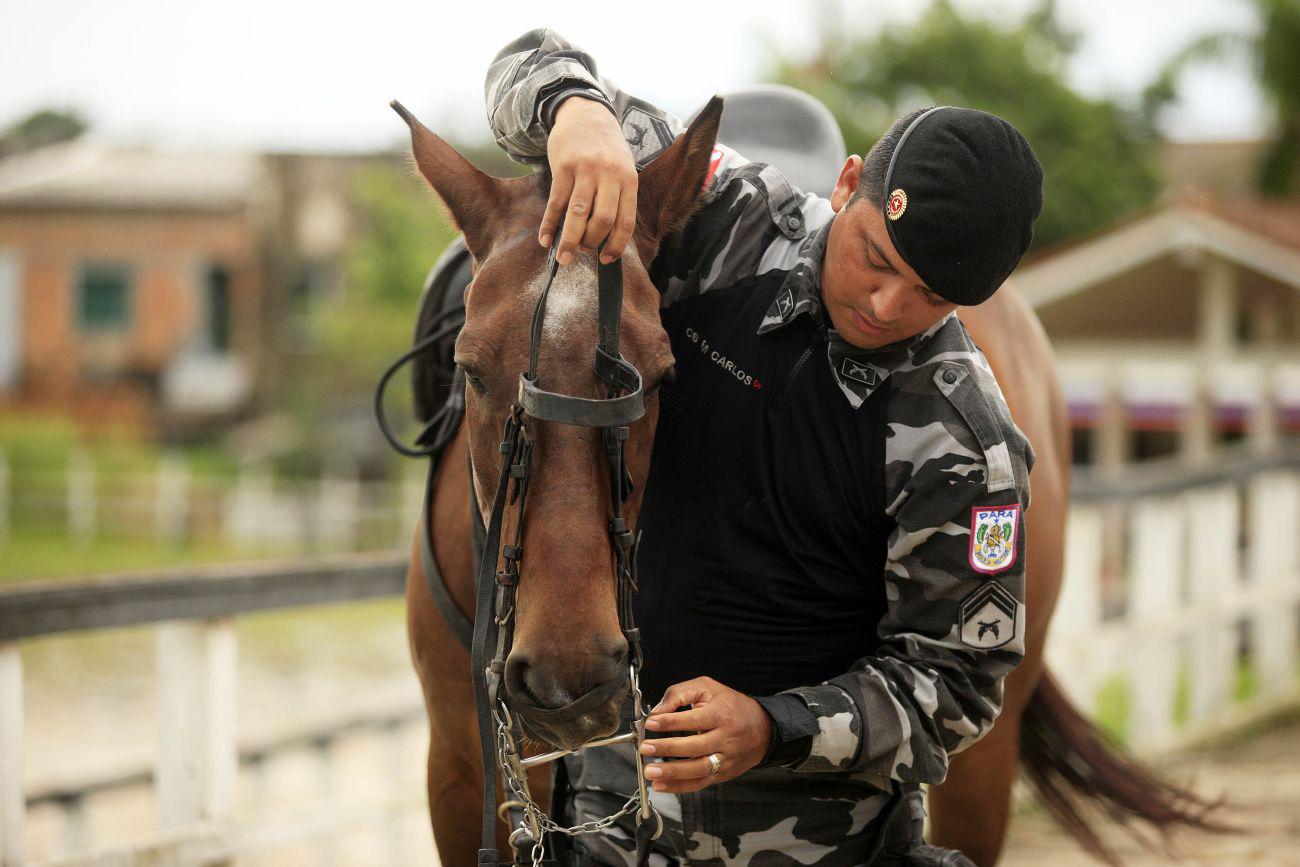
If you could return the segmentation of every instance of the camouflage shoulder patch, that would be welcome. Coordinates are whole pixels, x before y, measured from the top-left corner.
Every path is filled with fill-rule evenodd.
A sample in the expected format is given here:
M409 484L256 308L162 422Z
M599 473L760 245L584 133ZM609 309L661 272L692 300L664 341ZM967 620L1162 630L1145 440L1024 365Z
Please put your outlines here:
M1019 601L996 581L988 580L962 600L960 608L960 633L962 642L968 646L984 650L996 649L1016 639L1021 619L1021 607Z

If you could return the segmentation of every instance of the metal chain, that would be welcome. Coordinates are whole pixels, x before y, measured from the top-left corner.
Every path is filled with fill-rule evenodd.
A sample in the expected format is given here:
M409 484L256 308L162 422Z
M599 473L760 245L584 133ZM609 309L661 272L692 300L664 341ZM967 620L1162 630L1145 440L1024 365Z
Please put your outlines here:
M513 734L509 709L500 701L501 713L492 713L497 725L498 763L513 800L517 801L525 813L525 819L511 835L522 833L533 835L533 844L530 854L534 867L541 867L544 856L543 838L546 833L556 833L571 837L602 832L612 826L621 818L642 811L641 786L618 811L601 819L566 827L558 824L532 799ZM634 750L638 750L644 735L643 727L644 715L637 666L633 665L630 671L630 684L635 710L633 729L638 735L632 742Z

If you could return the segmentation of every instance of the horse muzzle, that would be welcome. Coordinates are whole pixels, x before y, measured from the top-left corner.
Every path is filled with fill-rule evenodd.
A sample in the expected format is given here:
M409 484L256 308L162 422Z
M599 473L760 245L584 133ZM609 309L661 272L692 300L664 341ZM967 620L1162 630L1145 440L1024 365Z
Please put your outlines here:
M592 740L608 736L616 731L620 722L620 710L629 689L629 670L626 652L617 659L610 658L588 673L587 682L597 682L575 698L561 685L561 679L550 676L531 664L526 656L513 653L507 663L505 683L510 706L530 737L547 742L560 749L575 750Z

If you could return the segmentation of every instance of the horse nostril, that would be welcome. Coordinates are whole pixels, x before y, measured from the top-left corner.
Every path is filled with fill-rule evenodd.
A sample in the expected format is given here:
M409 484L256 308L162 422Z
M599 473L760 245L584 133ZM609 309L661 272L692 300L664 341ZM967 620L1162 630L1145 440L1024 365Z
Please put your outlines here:
M547 659L535 661L525 652L515 649L507 660L505 672L505 685L509 696L543 709L560 709L572 704L593 690L609 685L626 677L627 644L621 635L613 639L598 639L588 652L574 659Z
M509 694L522 698L531 703L543 706L547 704L530 682L533 671L529 658L525 654L514 652L507 658L505 673L505 684Z

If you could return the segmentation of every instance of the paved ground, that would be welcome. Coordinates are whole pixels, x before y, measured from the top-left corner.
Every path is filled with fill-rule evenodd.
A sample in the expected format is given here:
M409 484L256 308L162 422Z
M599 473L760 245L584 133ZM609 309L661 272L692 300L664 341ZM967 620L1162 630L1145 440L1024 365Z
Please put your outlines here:
M1243 834L1230 836L1186 833L1174 841L1177 857L1145 851L1116 832L1112 838L1127 867L1147 867L1151 865L1250 865L1254 867L1300 866L1300 714L1293 714L1287 720L1262 731L1241 734L1232 742L1193 752L1162 764L1167 776L1176 780L1195 779L1197 791L1209 795L1225 795L1231 807L1223 815L1247 830ZM1031 810L1018 815L1014 823L1002 867L1080 867L1102 863L1090 858L1040 811Z

